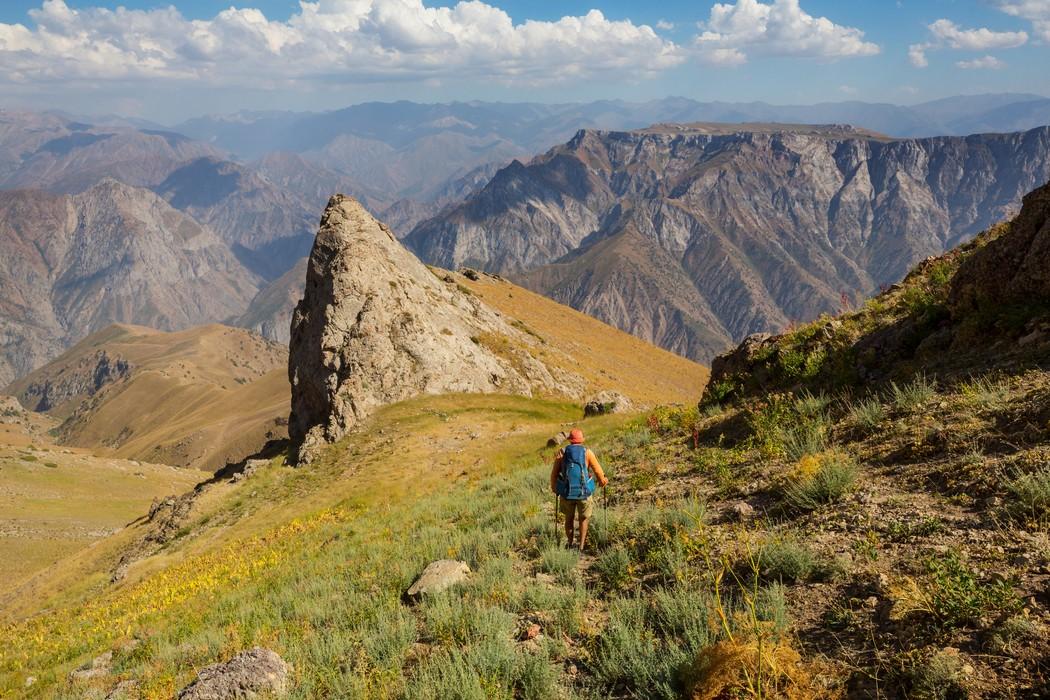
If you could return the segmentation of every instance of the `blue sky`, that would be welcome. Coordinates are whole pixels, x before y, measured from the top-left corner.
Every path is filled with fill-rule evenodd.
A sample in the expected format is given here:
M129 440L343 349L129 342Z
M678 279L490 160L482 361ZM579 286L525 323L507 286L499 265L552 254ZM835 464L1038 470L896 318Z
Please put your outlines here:
M907 104L951 95L990 92L1050 93L1050 0L749 0L645 2L602 0L534 3L521 0L489 0L461 5L413 0L317 0L304 6L288 0L207 1L203 0L5 0L0 5L0 102L8 106L61 108L81 112L119 112L168 122L196 114L251 109L324 109L372 99L434 101L471 99L561 101L607 98L642 99L679 95L705 100L805 103L856 99Z

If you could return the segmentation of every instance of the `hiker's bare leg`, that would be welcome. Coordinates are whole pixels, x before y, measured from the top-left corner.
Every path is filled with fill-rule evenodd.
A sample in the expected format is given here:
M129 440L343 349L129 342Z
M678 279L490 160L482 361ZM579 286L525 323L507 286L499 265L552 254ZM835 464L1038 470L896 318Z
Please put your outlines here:
M586 539L587 538L589 519L587 518L581 518L579 523L580 527L580 541L579 546L582 552L585 545Z
M573 517L567 517L565 524L565 530L567 541L567 546L571 547L573 545L574 537L574 527L575 523Z

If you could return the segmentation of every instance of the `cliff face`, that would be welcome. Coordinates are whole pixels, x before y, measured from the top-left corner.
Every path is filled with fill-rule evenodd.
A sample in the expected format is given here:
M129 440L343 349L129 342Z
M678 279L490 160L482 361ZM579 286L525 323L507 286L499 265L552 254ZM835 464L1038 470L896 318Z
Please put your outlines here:
M549 367L533 357L526 349L540 342L511 326L469 292L442 281L400 245L389 228L375 220L355 199L339 195L332 198L323 216L308 265L304 297L296 307L292 320L289 365L292 399L289 433L301 462L310 462L327 443L337 440L378 406L422 394L499 392L529 394L535 389L547 394L578 395L582 390L581 377Z
M524 284L667 348L704 361L749 333L774 330L842 308L900 279L916 262L941 252L1016 212L1024 193L1050 179L1050 126L1022 133L897 140L850 128L771 125L662 125L633 132L581 131L570 141L525 165L515 163L500 171L484 189L460 205L414 228L405 243L427 262L447 267L466 265L517 276ZM633 258L601 254L599 246L627 231L635 238ZM638 284L638 255L650 261L650 284Z
M81 338L116 321L172 330L224 319L241 312L257 291L259 279L243 267L216 236L147 190L107 180L78 195L55 195L37 191L0 192L0 384L4 384L52 359Z

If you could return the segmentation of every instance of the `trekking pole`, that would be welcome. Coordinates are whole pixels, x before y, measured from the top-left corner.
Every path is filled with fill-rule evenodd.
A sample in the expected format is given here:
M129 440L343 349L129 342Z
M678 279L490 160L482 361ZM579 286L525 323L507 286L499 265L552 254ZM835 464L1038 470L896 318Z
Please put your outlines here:
M560 547L560 542L559 519L560 496L556 492L555 503L554 516L555 532L556 544Z

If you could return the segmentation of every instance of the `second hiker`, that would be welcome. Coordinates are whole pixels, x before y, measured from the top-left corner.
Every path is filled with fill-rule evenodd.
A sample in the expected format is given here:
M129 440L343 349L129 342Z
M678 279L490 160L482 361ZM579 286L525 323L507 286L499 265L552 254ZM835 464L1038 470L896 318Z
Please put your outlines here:
M560 505L561 511L565 516L565 530L569 548L574 545L575 519L579 519L579 547L582 552L586 542L589 519L593 512L593 495L595 484L604 487L608 481L593 451L584 446L584 435L580 429L573 429L570 433L568 446L561 450L555 458L550 478L551 490L561 498Z

